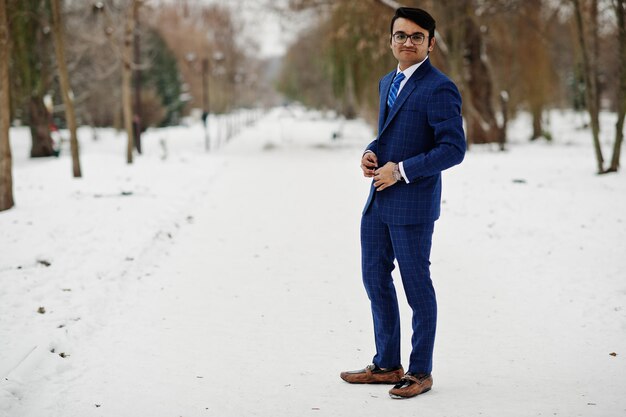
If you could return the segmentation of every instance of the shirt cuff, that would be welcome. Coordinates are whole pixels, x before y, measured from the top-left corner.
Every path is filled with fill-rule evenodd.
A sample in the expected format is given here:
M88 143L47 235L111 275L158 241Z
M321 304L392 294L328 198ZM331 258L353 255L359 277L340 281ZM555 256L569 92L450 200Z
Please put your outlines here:
M398 163L399 169L402 176L404 180L408 185L409 181L405 173L403 166L403 162L402 161Z

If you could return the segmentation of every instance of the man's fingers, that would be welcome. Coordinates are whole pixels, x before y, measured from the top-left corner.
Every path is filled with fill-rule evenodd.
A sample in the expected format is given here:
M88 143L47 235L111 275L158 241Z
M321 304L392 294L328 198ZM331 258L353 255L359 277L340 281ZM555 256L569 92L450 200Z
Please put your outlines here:
M374 176L374 187L375 187L377 191L381 191L387 188L395 183L393 179L388 178L384 178L377 172Z
M370 168L363 164L360 165L362 166L360 166L363 171L364 176L367 177L373 177L374 175L374 170Z
M363 156L362 160L371 162L373 164L377 164L377 158L374 154L370 153L367 153L367 154Z

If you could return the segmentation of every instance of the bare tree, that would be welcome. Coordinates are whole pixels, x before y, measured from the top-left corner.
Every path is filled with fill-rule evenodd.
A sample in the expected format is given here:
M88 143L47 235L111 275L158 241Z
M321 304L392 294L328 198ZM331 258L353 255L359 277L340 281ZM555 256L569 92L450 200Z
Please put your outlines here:
M472 0L464 0L465 12L465 17L462 23L465 29L463 36L463 41L458 43L464 52L464 69L466 74L462 81L463 85L462 90L470 97L464 100L467 128L467 134L468 142L475 143L499 143L502 150L506 141L506 127L498 124L493 104L494 94L494 86L491 68L487 58L484 36L475 14L475 6ZM446 8L453 8L459 6L445 2Z
M583 21L581 5L579 0L573 0L579 45L581 49L585 84L586 102L587 108L591 118L591 123L592 133L597 165L598 173L604 173L603 165L604 161L599 138L599 115L597 81L597 70L592 63L586 39L587 38ZM592 0L592 4L596 6L591 8L597 10L597 0ZM597 28L597 24L593 24L592 27ZM596 39L593 35L591 39Z
M0 0L0 107L0 211L6 210L14 206L12 183L12 159L9 141L10 109L9 90L10 85L9 82L9 36L7 16L6 0Z
M542 16L545 12L543 0L525 0L520 5L521 13L518 18L518 26L523 29L519 41L519 59L523 68L520 74L526 92L526 99L532 118L532 129L531 140L535 140L541 137L546 137L543 125L543 113L548 100L548 95L551 88L551 66L548 47L544 44L545 34L544 17Z
M128 136L127 149L127 163L130 164L133 162L134 136L133 122L132 91L133 59L133 45L135 24L135 20L138 14L138 10L141 6L144 0L132 0L131 4L127 11L124 35L122 49L122 103L124 119L124 126Z
M80 164L75 111L68 74L66 57L64 36L62 32L63 24L62 24L60 0L51 0L53 34L55 39L55 48L60 86L62 99L64 104L66 118L70 134L70 143L72 159L73 176L76 178L82 177Z
M211 113L225 113L241 102L244 95L241 90L250 89L245 85L246 77L253 75L256 62L246 51L254 48L246 40L246 48L242 48L233 34L237 31L231 12L227 8L217 5L206 6L200 3L190 4L182 3L177 5L172 4L161 7L154 22L148 22L164 39L179 63L179 70L191 96L186 108L202 108L206 105ZM206 88L203 88L203 60L208 60L206 79ZM258 98L250 97L250 102L255 103ZM245 67L246 71L240 71Z
M121 94L123 123L127 136L126 158L128 165L133 163L134 136L133 119L132 80L133 70L135 66L134 59L134 32L136 23L135 20L138 14L138 10L143 4L145 0L129 0L123 9L125 14L124 18L125 22L121 42L121 51L119 48L118 41L114 35L115 33L113 17L109 11L109 8L101 4L96 5L98 11L103 13L106 22L104 30L106 36L110 41L110 45L121 60Z
M44 102L44 97L52 88L53 80L51 68L52 47L49 27L47 23L48 13L47 0L6 0L7 12L11 41L11 95L15 117L30 128L32 145L30 152L31 157L47 157L56 155L53 139L50 134L51 115Z
M617 19L618 28L619 50L619 85L617 95L617 107L618 119L616 125L616 131L615 140L611 162L607 172L617 172L619 168L620 155L623 138L624 122L626 114L626 28L625 24L626 16L626 0L614 0L613 4Z

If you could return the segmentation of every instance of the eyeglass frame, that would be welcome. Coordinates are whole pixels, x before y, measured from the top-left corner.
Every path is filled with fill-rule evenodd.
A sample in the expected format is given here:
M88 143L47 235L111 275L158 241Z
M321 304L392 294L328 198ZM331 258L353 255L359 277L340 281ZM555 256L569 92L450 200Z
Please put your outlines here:
M405 44L407 39L410 39L411 44L417 46L422 45L427 37L427 36L425 35L421 32L416 32L411 34L407 34L403 31L399 31L392 34L391 38L395 43L400 45ZM397 35L402 35L406 36L406 39L402 42L397 41L396 38ZM413 37L417 35L422 35L419 38L422 40L417 43L415 42L413 38ZM430 40L430 35L428 37Z

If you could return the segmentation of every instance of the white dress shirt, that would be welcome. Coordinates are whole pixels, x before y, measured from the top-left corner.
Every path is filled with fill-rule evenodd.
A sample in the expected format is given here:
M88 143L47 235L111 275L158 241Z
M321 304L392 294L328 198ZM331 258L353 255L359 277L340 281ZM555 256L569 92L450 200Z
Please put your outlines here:
M401 72L405 75L405 77L400 84L397 95L398 97L409 79L419 67L422 64L428 59L427 55L426 58L422 61L407 68L403 71L401 71L399 65L396 72L396 75ZM403 166L403 162L401 160L398 164L400 172L405 182L410 183L405 173ZM373 151L367 151L364 153L371 152Z

